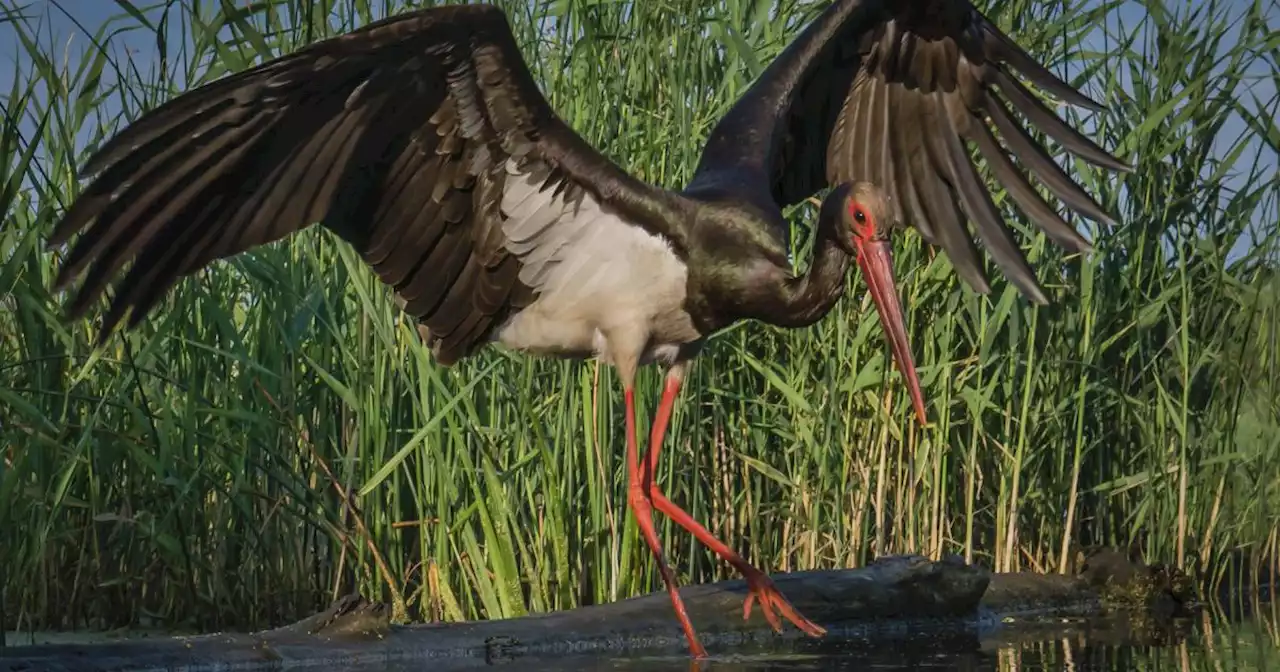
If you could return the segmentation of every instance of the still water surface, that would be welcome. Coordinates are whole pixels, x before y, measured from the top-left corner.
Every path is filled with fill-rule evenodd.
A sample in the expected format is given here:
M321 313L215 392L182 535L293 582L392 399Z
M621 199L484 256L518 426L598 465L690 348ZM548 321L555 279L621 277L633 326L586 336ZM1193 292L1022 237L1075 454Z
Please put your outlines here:
M694 666L682 648L661 652L568 655L551 658L523 656L487 661L481 658L457 658L340 668L334 672L456 672L474 670L523 672L609 670L634 672L841 671L867 670L889 672L912 670L970 672L1027 672L1050 671L1089 672L1280 672L1280 602L1236 606L1227 613L1215 607L1193 617L1159 625L1114 619L1015 621L982 631L964 630L939 634L899 633L891 641L845 636L775 640L770 643L723 646L707 645L713 660ZM26 637L9 638L11 646Z
M713 661L696 668L679 650L664 654L626 654L558 657L553 659L519 657L506 661L476 661L429 668L436 671L472 669L534 671L565 671L610 670L641 672L709 670L714 672L761 671L856 671L896 672L910 670L972 672L1027 672L1050 671L1091 672L1280 672L1280 603L1271 603L1232 617L1207 611L1192 618L1161 626L1112 620L1089 620L1012 623L983 634L973 632L926 636L906 636L892 645L855 639L791 640L782 645L733 646L719 650L709 646ZM412 665L380 666L376 669L398 672L427 669L421 661ZM365 672L372 667L346 672Z

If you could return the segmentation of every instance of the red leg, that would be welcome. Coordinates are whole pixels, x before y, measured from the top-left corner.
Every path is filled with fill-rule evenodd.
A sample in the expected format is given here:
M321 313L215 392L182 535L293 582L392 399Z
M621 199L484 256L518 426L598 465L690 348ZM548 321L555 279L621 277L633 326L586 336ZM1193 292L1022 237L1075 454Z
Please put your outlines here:
M628 502L644 539L655 557L678 619L685 633L692 655L696 658L707 658L707 653L699 641L677 589L675 576L666 561L652 518L652 504L643 486L642 472L638 449L636 434L633 390L627 387L624 391L627 441L628 489Z
M775 609L804 632L816 637L826 633L824 629L805 618L785 598L765 573L756 568L712 534L686 512L665 497L654 481L666 428L682 382L682 371L673 369L667 376L662 399L654 419L650 440L650 446L643 472L643 482L653 506L689 532L743 574L748 583L749 593L744 603L744 619L749 618L753 603L758 599L766 619L775 630L780 631L781 627Z

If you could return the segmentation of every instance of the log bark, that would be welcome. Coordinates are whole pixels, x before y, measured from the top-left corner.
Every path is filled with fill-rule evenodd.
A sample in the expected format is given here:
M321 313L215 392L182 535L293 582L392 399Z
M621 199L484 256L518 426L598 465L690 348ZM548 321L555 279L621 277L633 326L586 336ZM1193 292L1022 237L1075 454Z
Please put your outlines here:
M478 667L502 660L595 651L601 654L635 649L683 651L684 641L664 591L611 603L505 620L445 624L391 625L389 607L354 596L338 601L326 611L288 626L251 634L231 633L82 645L39 645L0 650L0 672L119 672L125 670L260 670L320 666L330 670L431 660L431 670ZM828 637L856 635L865 638L893 639L909 632L972 633L1020 613L1096 613L1101 609L1100 593L1084 578L1029 574L996 574L954 558L936 562L917 556L891 556L857 569L797 572L772 576L778 587L802 613L828 629ZM756 606L748 620L741 617L746 585L744 580L682 587L681 594L704 643L710 647L766 638L805 636L786 624L782 635L773 632Z

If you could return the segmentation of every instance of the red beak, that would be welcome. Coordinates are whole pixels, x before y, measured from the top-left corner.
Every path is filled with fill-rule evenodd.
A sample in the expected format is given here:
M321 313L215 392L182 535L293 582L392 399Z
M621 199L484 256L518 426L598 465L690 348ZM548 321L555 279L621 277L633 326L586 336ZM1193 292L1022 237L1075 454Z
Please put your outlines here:
M864 240L854 238L857 248L857 261L867 282L878 311L883 328L892 347L894 357L901 372L907 381L912 400L919 422L923 425L927 424L924 403L916 373L913 359L906 332L901 305L893 273L892 254L889 242L885 240Z

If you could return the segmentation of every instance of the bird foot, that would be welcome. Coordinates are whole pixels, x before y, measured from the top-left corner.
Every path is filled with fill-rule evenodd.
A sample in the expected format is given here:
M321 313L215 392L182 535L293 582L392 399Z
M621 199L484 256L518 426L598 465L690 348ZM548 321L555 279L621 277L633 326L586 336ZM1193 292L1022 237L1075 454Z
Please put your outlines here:
M741 570L748 584L749 593L744 602L743 614L744 620L749 620L754 603L758 601L764 616L774 630L781 633L782 627L777 613L779 613L803 632L813 637L820 637L826 633L825 629L807 619L796 610L777 588L773 582L764 572L749 566Z

